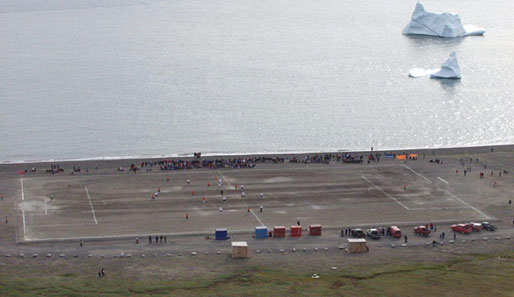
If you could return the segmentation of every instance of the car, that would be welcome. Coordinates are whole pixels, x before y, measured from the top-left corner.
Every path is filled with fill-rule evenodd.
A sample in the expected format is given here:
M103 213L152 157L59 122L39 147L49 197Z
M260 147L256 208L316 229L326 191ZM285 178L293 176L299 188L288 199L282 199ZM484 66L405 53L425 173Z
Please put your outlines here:
M471 226L473 232L480 232L482 229L482 224L473 222L468 223L467 225Z
M426 237L427 236L432 232L425 226L418 226L414 228L414 232L421 235Z
M464 234L468 234L472 232L473 231L472 227L468 224L458 224L456 225L452 225L451 228L454 232L458 232Z
M395 226L390 226L388 229L388 233L394 238L401 238L401 231L399 227Z
M366 236L366 235L363 231L362 229L352 229L351 232L351 236L354 238L365 238Z
M481 224L483 229L489 231L494 232L492 231L496 231L497 227L496 226L491 224L488 222L482 222Z
M376 240L380 239L381 235L381 234L378 229L371 228L373 229L368 229L366 233L368 237L374 240Z

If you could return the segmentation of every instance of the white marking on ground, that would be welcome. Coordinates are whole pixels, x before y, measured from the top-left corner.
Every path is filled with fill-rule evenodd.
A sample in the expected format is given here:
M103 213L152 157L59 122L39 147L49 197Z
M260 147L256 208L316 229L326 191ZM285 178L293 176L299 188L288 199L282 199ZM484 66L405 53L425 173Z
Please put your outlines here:
M455 206L457 207L437 207L419 208L409 208L409 210L442 210L459 209L469 209L469 207L465 206L459 206L461 207Z
M445 180L440 177L437 177L439 180L447 184L449 184L449 182Z
M441 190L443 189L438 188L439 190L444 192L456 199L460 201L462 203L475 211L484 217L484 219L489 220L492 218L490 217L484 213L466 202L465 201L446 190ZM422 177L426 180L432 183L434 183L432 181L420 174L419 174L415 171L409 167L405 165L402 165L417 175Z
M466 202L460 198L449 192L450 191L445 190L445 192L454 198L458 200L469 207L470 208L474 210L480 214L485 218L483 219L489 220L492 218L490 217L484 213Z
M25 212L22 208L22 213L23 229L23 235L25 241L26 238L26 225Z
M25 198L24 191L24 187L23 178L20 178L21 186L21 194L22 202Z
M91 198L88 191L87 186L85 186L86 193L88 198L91 209L91 210L95 224L98 224L95 213L92 203Z
M422 178L431 183L433 183L432 181L423 175L413 170L413 169L408 166L404 164L401 165L406 168L418 176L422 177Z
M287 177L272 177L274 178L269 178L264 180L263 182L266 183L278 183L291 181L294 179Z
M401 206L407 210L409 210L409 208L392 196L384 191L379 186L375 184L364 176L362 176L362 178L372 185L381 192L394 201Z
M279 211L275 211L275 213L280 214L284 214L288 212L281 210L277 210Z
M22 209L22 213L23 231L23 239L25 242L26 238L26 222L25 213L24 209ZM21 194L22 202L24 199L24 191L23 178L20 178L21 188Z
M324 207L316 205L311 205L310 207L316 210L322 209Z
M233 186L225 176L218 170L218 172L222 179L226 182L229 187L234 188ZM251 208L250 210L251 214L254 216L261 225L261 226L265 226L265 225L261 220L255 213ZM240 199L245 202L243 202L246 208L249 208L248 204L246 203L242 197L240 197Z

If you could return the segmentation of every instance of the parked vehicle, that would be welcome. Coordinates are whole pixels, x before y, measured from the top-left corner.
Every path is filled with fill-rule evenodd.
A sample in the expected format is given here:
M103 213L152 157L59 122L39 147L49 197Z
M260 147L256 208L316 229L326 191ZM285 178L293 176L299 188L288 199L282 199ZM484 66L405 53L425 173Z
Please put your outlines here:
M421 235L426 237L427 236L432 232L425 226L418 226L414 228L414 232Z
M468 234L472 232L473 231L472 227L468 224L458 224L456 225L452 225L451 228L454 232L458 232L464 234Z
M352 229L351 232L351 236L354 238L365 238L366 236L366 235L362 229Z
M374 240L379 240L381 237L381 233L377 230L379 229L368 229L366 233L368 237Z
M473 232L480 232L482 229L482 224L478 223L471 222L467 224L465 224L471 227Z
M481 224L483 229L485 229L485 230L493 232L496 231L497 227L496 226L491 224L488 222L482 222Z
M394 238L400 238L402 234L401 235L401 231L399 227L395 226L390 226L388 229L389 234Z

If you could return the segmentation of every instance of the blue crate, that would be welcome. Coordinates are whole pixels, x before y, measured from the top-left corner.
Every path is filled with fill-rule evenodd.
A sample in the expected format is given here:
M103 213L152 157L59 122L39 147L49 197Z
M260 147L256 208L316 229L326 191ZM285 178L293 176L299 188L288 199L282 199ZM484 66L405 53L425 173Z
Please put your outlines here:
M222 228L224 229L216 229L215 232L215 239L218 240L224 240L228 239L228 232L226 228Z
M259 226L255 227L255 238L258 239L264 239L268 237L268 231L266 226Z

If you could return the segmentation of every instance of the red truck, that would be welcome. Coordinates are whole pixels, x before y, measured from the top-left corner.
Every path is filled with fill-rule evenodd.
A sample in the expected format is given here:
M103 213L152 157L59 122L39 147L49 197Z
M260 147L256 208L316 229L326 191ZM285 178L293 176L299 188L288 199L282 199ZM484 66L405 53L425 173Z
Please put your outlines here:
M390 226L388 229L389 234L394 238L400 238L401 236L401 231L399 227L395 226Z
M414 228L414 232L421 235L426 237L427 236L432 232L425 226L418 226Z
M458 224L456 225L452 225L451 228L454 232L458 232L464 234L468 234L472 232L473 230L472 226L468 224Z

